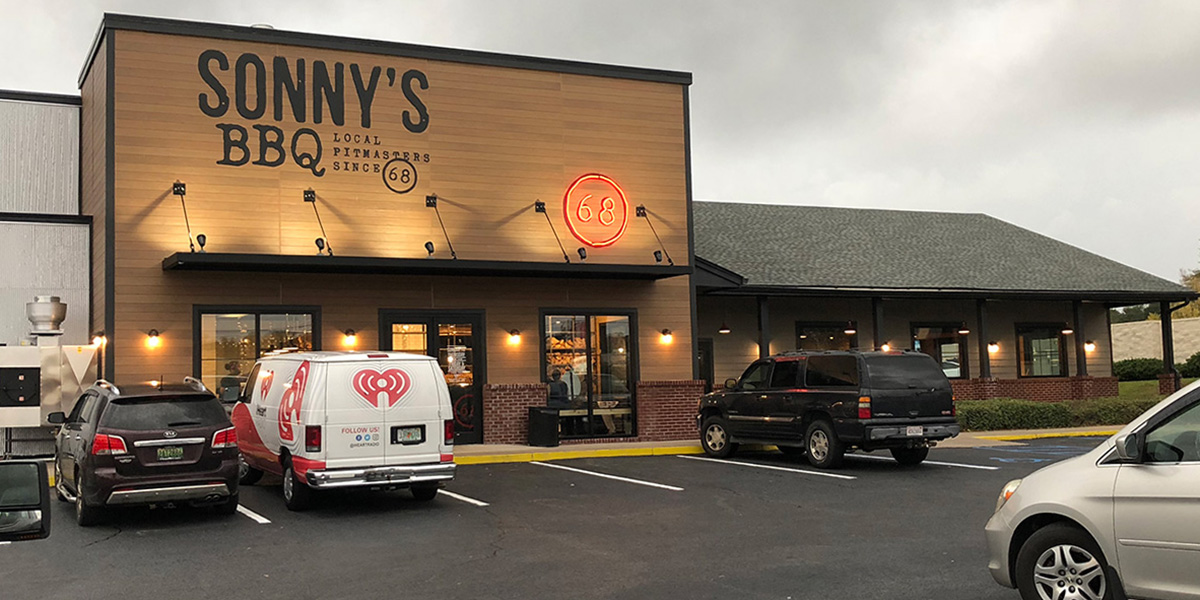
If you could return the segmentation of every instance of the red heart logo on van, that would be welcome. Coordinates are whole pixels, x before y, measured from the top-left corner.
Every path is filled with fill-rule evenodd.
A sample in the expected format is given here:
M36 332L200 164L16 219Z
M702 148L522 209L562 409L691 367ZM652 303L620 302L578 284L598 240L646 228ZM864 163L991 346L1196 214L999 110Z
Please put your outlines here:
M260 387L260 394L262 401L267 398L273 379L273 373L264 369L260 377L261 382Z
M386 408L392 408L406 395L411 388L411 378L406 372L395 368L382 371L366 368L355 373L352 378L352 384L355 391L372 406L377 408L381 407L381 403L386 402Z

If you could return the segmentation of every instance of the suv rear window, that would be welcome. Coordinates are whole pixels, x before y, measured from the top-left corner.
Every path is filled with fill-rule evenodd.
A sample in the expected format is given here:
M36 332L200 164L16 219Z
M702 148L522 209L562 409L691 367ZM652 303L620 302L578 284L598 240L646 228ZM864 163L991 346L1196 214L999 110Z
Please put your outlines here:
M101 426L107 428L140 431L164 429L174 427L215 426L228 423L228 418L224 410L215 398L207 397L162 397L117 400L109 404L101 419Z
M871 388L888 389L941 388L950 386L945 375L936 361L927 355L919 354L907 354L903 355L882 355L865 357Z
M806 372L807 387L847 387L858 386L859 382L858 366L857 357L850 355L833 355L831 356L811 356L808 360Z

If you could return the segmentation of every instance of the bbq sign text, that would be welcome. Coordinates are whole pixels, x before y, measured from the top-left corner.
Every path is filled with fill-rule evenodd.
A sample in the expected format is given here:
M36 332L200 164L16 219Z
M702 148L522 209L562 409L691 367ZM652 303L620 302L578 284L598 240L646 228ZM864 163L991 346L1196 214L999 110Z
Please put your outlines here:
M251 52L232 57L220 50L209 49L199 53L197 67L202 86L197 98L199 111L218 121L214 126L223 148L215 163L225 166L281 167L289 164L323 178L329 171L364 174L381 179L383 185L395 193L407 193L417 185L417 165L431 161L422 139L391 140L372 131L373 108L377 100L390 106L395 102L401 102L400 121L407 134L421 135L430 125L429 111L420 94L429 88L429 80L421 70L394 67L275 56L267 60Z

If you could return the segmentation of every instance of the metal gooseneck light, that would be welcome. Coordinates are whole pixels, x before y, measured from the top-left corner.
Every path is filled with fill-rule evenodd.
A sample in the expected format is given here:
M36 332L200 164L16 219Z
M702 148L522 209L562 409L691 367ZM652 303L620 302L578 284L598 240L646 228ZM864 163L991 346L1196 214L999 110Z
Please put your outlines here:
M321 231L321 238L318 238L317 245L319 250L318 255L320 255L322 248L330 256L334 255L331 244L327 235L324 229L317 205L317 200L315 191L311 188L303 191L303 200L307 203L311 203Z
M191 231L189 218L187 213L185 197L186 195L186 184L177 180L172 187L172 194L180 197L187 231L190 251L194 253L196 250Z
M436 194L426 195L426 207L434 209L448 246L450 251L452 260L458 259L441 216L438 207L438 197ZM427 251L429 247L427 246Z

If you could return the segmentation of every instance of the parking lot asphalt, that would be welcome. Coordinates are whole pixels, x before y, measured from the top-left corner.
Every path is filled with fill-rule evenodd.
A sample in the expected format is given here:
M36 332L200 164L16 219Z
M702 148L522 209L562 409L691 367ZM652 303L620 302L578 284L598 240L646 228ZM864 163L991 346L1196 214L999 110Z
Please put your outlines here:
M8 599L77 598L366 598L426 596L444 598L763 598L1016 599L1017 593L997 586L989 577L982 529L1004 482L1095 447L1103 438L1039 439L1019 446L932 450L928 463L914 468L900 467L885 453L848 457L844 468L834 471L813 470L804 460L775 453L742 453L724 461L682 456L583 459L551 462L460 466L457 478L431 503L416 502L407 492L349 492L325 495L309 513L286 511L277 485L269 481L241 489L243 512L229 517L193 508L130 509L112 513L107 525L86 529L75 526L71 505L55 502L53 533L49 540L0 546L0 597Z

